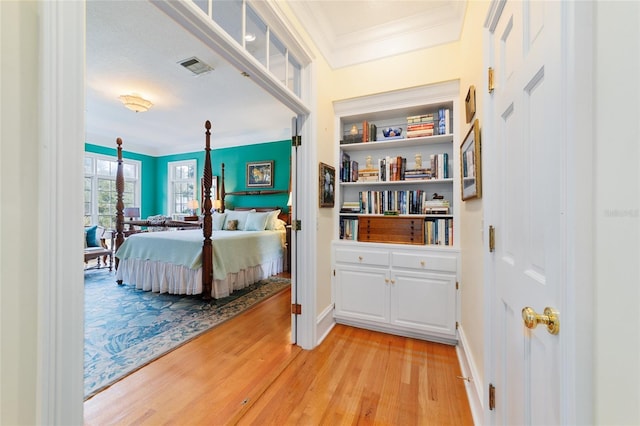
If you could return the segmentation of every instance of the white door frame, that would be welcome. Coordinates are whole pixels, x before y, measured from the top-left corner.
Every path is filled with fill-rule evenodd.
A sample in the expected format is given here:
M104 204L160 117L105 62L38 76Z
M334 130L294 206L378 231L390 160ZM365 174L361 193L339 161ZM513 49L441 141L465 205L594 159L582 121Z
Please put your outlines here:
M593 123L592 97L593 75L584 71L593 69L593 42L592 38L593 4L589 2L563 2L563 16L562 29L566 43L563 47L565 62L563 68L563 91L558 97L562 104L566 145L565 181L558 183L564 186L566 197L566 211L568 260L566 265L565 290L562 296L561 328L566 344L561 348L563 369L562 374L563 389L562 398L562 424L593 424L593 402L592 315L593 297L595 285L592 271L584 265L592 265L594 249L590 236L593 229L593 154L595 144L592 127L583 123ZM488 386L496 379L492 361L494 357L492 342L494 326L491 313L494 307L494 276L492 255L487 248L484 261L485 301L484 372L485 386L483 390L484 424L494 424L493 417L488 405ZM496 120L491 95L487 94L484 98L484 107L486 121L483 126L483 141L482 160L485 170L492 170L495 156L491 142L495 131L492 123ZM506 2L500 0L492 2L485 22L484 55L485 69L495 66L490 33ZM484 221L486 234L496 212L492 202L495 194L496 183L491 173L484 173Z
M82 208L74 209L69 206L82 206L83 162L85 131L84 121L85 57L85 1L40 1L41 88L42 92L41 104L39 165L41 172L38 197L39 205L48 207L40 209L39 217L40 235L38 259L40 275L38 284L39 354L38 392L36 407L39 424L83 424L84 380L83 376L84 316L84 281L80 264L82 228L76 225L82 222ZM307 350L315 346L315 227L307 226L297 237L298 264L306 265L297 276L303 285L298 285L298 302L307 306L298 323L298 344ZM308 120L301 133L306 143L299 167L308 170L314 170L315 143ZM304 191L298 202L297 216L309 224L315 223L315 211L311 191ZM302 102L292 99L290 93L278 87L267 90L282 101L287 98L290 106L302 114L310 114ZM303 174L301 186L313 188L314 175ZM314 88L308 87L303 96L312 96ZM304 79L307 85L314 82L308 74ZM312 74L312 64L306 73ZM77 169L68 165L77 164ZM271 84L267 77L265 84Z

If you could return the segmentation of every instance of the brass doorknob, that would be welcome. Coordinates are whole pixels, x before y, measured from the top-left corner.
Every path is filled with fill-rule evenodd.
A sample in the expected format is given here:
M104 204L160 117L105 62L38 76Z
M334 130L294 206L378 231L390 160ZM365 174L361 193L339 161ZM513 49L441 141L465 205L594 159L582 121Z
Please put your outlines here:
M530 307L526 307L522 309L522 316L524 323L527 328L534 329L540 323L547 325L547 329L549 333L554 335L558 334L560 329L559 314L557 310L550 307L546 307L543 314L536 313L534 309Z

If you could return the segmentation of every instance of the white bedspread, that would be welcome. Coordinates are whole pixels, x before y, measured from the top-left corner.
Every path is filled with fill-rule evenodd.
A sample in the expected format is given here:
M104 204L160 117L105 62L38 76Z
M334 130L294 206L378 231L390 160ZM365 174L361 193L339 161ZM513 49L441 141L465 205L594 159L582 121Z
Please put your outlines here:
M119 264L116 274L117 279L147 291L176 294L198 294L202 292L202 230L182 230L135 234L129 237L116 252ZM211 297L218 298L225 297L234 291L245 287L257 281L283 271L284 231L214 231L212 237L214 279Z

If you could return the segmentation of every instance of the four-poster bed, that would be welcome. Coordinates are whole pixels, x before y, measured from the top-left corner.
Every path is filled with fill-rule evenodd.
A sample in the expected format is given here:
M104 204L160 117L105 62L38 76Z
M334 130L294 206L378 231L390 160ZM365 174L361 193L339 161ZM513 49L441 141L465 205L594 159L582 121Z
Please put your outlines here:
M211 124L208 120L205 124L205 156L204 160L202 213L201 222L194 226L194 222L174 221L124 220L122 195L124 190L124 179L122 163L122 140L118 137L118 163L116 181L117 200L116 207L116 277L119 284L125 283L134 285L138 288L162 293L183 294L202 294L203 299L208 300L227 296L232 292L272 275L282 272L284 253L284 224L279 216L280 210L275 208L225 210L224 164L222 164L219 189L220 211L212 212L213 201L211 192L212 176L210 137ZM124 224L151 228L158 227L181 229L176 231L134 233L125 240ZM234 229L228 225L235 221ZM243 223L237 229L238 222Z

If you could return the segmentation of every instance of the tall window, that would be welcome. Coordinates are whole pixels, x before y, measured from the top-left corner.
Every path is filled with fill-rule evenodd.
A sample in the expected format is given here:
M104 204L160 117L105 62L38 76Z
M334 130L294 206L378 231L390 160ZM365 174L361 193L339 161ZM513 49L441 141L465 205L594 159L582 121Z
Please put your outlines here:
M196 199L196 160L186 160L188 161L169 162L169 182L168 186L169 190L169 214L186 214L192 212L188 207L188 201Z
M84 163L85 174L84 193L84 219L85 225L98 224L107 228L115 228L116 205L117 199L116 184L117 158L95 154L86 153ZM123 168L125 183L123 198L125 207L140 207L140 177L141 162L133 160L123 160Z

